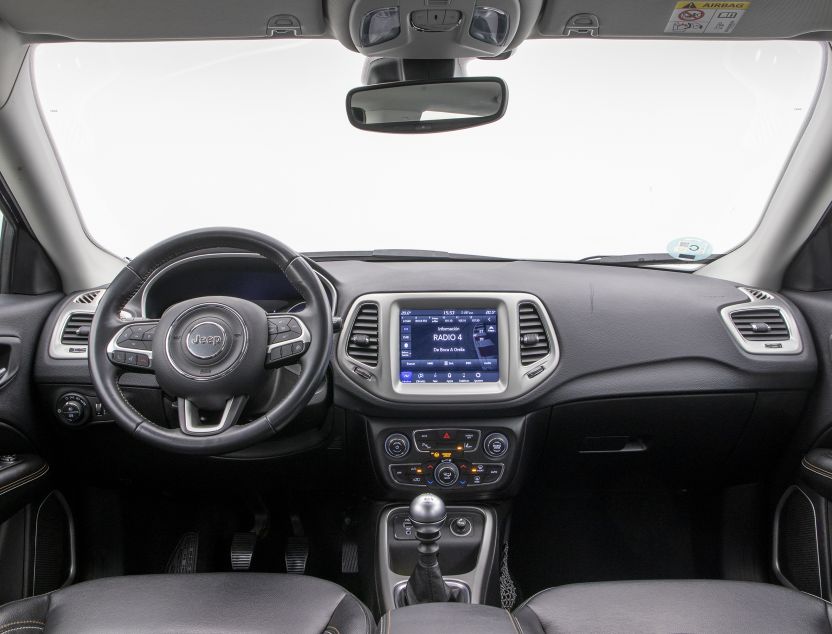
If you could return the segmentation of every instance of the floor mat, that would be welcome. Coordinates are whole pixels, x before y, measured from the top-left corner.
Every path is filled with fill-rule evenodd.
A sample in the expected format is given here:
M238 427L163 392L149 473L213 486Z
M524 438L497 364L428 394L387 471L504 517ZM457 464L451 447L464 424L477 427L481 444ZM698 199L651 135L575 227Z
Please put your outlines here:
M535 496L518 501L512 523L510 564L512 573L523 594L529 596L545 588L570 583L635 579L708 578L719 576L718 513L711 513L709 502L686 493L657 490L633 492L587 492L569 495Z
M196 572L199 546L199 534L195 532L188 532L183 534L170 556L165 572L168 574L188 574Z

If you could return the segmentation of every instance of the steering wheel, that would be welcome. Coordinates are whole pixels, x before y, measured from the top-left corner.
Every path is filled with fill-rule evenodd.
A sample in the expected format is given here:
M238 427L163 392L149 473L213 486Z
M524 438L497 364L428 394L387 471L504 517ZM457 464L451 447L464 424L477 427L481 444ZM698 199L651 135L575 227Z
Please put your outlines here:
M326 373L332 350L332 320L329 302L319 278L306 260L281 242L258 232L231 228L210 228L179 234L148 249L124 267L103 294L90 329L89 359L92 381L100 399L119 425L138 439L163 449L179 453L213 455L239 450L269 438L286 426L307 404ZM119 316L124 307L148 279L167 264L190 253L220 247L240 249L262 255L282 271L307 304L299 313L269 314L251 301L233 297L214 296L185 300L167 308L159 320L139 319L126 321ZM179 429L166 428L147 419L128 402L120 388L119 377L125 371L154 373L162 390L177 401ZM282 400L270 404L267 412L252 422L237 424L247 401L262 392L272 368L299 362L301 375Z

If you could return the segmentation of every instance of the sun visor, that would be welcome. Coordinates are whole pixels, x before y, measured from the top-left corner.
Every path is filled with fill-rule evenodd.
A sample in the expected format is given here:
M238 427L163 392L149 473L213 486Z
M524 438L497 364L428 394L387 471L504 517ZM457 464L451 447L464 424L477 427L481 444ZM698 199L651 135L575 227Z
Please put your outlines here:
M695 39L700 38L733 39L767 39L800 38L826 40L832 31L832 3L827 0L764 0L704 2L669 0L558 0L547 2L538 25L539 36L546 37L562 36Z
M104 2L89 2L81 0L0 0L0 18L21 33L32 35L35 40L40 36L56 36L76 40L157 40L278 37L316 37L327 33L322 1L306 0L127 0L108 0Z

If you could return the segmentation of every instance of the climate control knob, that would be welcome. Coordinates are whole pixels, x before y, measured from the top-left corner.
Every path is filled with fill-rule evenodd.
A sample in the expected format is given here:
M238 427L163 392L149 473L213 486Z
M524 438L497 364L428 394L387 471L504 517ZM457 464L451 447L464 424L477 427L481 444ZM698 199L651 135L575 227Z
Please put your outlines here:
M487 436L484 443L484 449L486 454L492 458L501 458L507 451L509 446L509 442L506 436L501 433L492 433Z
M385 441L385 451L391 458L401 458L408 454L410 450L410 444L408 439L405 435L398 433L394 433L387 437Z
M450 463L442 463L436 467L434 474L434 478L437 484L446 487L452 486L457 483L459 476L459 469L454 463L448 462Z

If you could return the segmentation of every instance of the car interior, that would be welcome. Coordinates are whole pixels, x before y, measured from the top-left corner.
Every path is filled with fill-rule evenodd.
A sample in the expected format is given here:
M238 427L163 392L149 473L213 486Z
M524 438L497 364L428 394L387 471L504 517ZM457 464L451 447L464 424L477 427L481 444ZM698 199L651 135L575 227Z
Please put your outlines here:
M0 0L0 632L191 632L545 634L560 632L832 632L832 339L832 4L819 0Z

